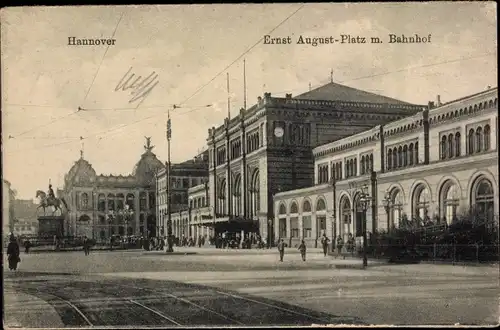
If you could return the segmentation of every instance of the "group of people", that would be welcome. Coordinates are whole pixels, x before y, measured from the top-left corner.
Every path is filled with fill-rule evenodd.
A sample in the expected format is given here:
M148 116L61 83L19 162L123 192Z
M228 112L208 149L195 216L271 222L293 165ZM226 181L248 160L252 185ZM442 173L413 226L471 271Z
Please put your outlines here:
M280 262L283 262L286 244L282 238L280 238L279 237L277 246L279 253L280 258ZM325 233L321 238L321 245L323 249L324 256L326 256L328 252L328 248L330 240L326 235ZM305 241L306 240L301 240L301 242L298 247L299 252L300 250L302 260L306 262L306 255L307 247Z

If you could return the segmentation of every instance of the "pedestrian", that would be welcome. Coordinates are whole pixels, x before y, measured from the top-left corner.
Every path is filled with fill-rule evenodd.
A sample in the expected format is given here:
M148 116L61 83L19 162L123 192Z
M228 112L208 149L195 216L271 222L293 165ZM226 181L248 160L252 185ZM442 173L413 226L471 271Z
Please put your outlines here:
M284 239L280 239L280 240L277 247L279 252L280 260L280 262L283 262L284 255L285 249L285 244L283 240Z
M321 239L321 242L323 249L324 256L326 257L328 249L328 245L330 240L329 239L326 235L325 233L324 233Z
M12 234L10 237L10 241L8 245L7 250L9 269L12 270L16 270L17 268L17 264L21 261L20 258L20 249L19 245L16 240L15 236Z
M28 238L24 243L25 251L26 254L30 253L29 252L29 250L31 246L31 243Z
M341 236L342 235L338 235L337 240L337 256L340 256L342 254L342 250L344 245L344 242ZM345 260L345 255L344 258Z
M306 261L306 247L305 242L306 241L302 240L300 246L299 244L298 250L300 251L301 255L303 261Z

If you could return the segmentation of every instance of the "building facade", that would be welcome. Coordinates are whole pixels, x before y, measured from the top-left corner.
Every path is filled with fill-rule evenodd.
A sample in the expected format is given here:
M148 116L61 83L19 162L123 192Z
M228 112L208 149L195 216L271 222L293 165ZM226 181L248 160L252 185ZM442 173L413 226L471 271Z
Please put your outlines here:
M63 194L68 204L69 209L65 227L65 235L69 235L93 237L98 240L108 240L111 235L133 235L156 236L158 228L156 220L156 184L155 179L157 171L164 167L162 163L152 151L153 147L148 138L144 147L145 151L135 166L131 175L97 175L91 164L81 156L65 176Z
M12 232L14 229L14 216L13 201L15 197L14 192L9 181L3 179L2 182L2 228L3 238L7 237L8 233Z
M191 232L192 226L189 225L188 217L183 217L183 212L187 213L190 203L189 191L194 187L201 186L206 186L208 179L208 150L196 155L193 159L177 164L171 164L170 186L171 192L171 206L172 234L177 237L188 237ZM157 184L158 207L159 221L160 225L163 230L162 236L166 234L166 229L168 218L168 170L165 165L158 173L156 178Z
M38 206L33 200L27 200L15 199L12 201L12 205L14 212L16 221L14 225L14 235L38 235L38 220L36 215Z
M326 85L295 97L288 93L285 98L272 97L270 93L265 93L263 98L259 97L257 104L246 110L241 109L239 115L234 118L225 120L224 125L209 129L207 142L209 147L210 173L209 181L211 210L217 232L226 231L250 231L257 232L264 238L272 239L274 210L273 195L279 192L308 187L314 184L314 165L313 148L364 131L375 126L406 117L421 110L422 106L414 105L401 101L340 85L332 82Z
M314 149L315 183L309 187L277 193L274 197L274 235L285 239L292 246L304 238L309 246L317 246L319 237L324 233L331 239L340 236L346 241L350 234L354 237L362 236L363 211L359 202L360 193L364 186L370 197L370 204L366 211L367 231L371 233L378 231L387 231L397 226L403 218L450 223L458 217L473 209L489 218L497 218L499 211L497 127L498 117L498 88L490 88L485 91L443 104L438 100L437 104L430 102L428 108L414 115L379 126L334 142L322 145Z

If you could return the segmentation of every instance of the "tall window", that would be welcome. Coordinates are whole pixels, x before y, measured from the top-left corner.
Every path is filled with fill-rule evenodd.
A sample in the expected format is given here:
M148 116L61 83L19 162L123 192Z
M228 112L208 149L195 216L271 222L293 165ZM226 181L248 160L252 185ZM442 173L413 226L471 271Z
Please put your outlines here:
M401 219L403 214L403 200L401 191L399 189L395 189L392 193L391 196L390 221L390 228L394 227L395 228L399 228Z
M365 156L362 156L361 159L361 164L360 162L361 170L361 175L364 175L365 173Z
M292 202L290 209L290 213L291 215L290 219L291 227L291 237L296 238L300 237L299 236L299 232L298 213L298 207L296 203L297 202Z
M320 237L324 233L326 232L326 206L325 202L323 198L321 198L317 200L316 205L316 238Z
M252 206L253 213L256 217L260 211L260 175L258 171L256 171L253 176L252 185L252 202L253 208Z
M470 129L468 133L468 148L467 152L469 155L474 153L474 130L472 129Z
M394 169L397 169L398 165L398 159L397 152L397 148L394 148L393 151L393 164L392 164Z
M302 217L303 229L303 237L306 238L310 238L312 237L312 233L311 212L311 205L309 201L305 200L303 203L302 213L303 213Z
M98 197L98 211L103 212L105 211L106 205L106 198L104 194L99 194Z
M414 146L412 142L409 147L409 165L412 166L414 162Z
M483 134L481 126L476 129L476 152L481 152L482 150L483 138Z
M237 216L241 215L241 176L239 173L234 180L233 189L233 214Z
M388 150L387 159L387 169L390 170L392 169L393 162L392 155L392 149L390 149Z
M419 157L418 142L415 142L415 164L418 164L419 162Z
M485 217L483 218L491 219L494 213L494 192L493 187L490 181L485 178L481 178L476 185L474 193L474 204L477 211L480 217Z
M487 124L484 128L484 150L487 151L490 149L490 126L488 125Z
M227 214L226 205L226 180L224 179L222 179L219 184L219 191L218 195L219 201L218 210L220 215L225 215Z
M440 157L441 159L445 159L447 154L446 149L447 144L447 140L446 136L442 136L440 146L441 146Z
M442 204L442 214L444 214L447 224L450 224L456 219L458 206L459 206L459 200L460 196L458 187L454 184L450 182L446 182L442 194L443 201Z
M453 134L449 134L448 137L448 157L451 158L454 156L454 150L453 146L454 138Z
M429 191L425 186L421 184L416 188L414 196L413 208L414 210L414 217L418 217L423 220L425 220L427 216L429 204L430 204L430 195Z
M346 241L348 236L351 232L352 214L351 204L348 198L344 197L341 202L341 216L343 229L344 241Z
M403 150L403 166L405 166L405 168L408 164L408 159L407 154L408 152L407 145L404 145Z
M125 198L123 194L120 193L116 195L116 204L117 210L123 210L124 208L124 200Z
M370 154L369 157L369 171L371 172L373 169L373 154Z
M403 166L403 154L401 145L398 149L398 168Z
M108 210L110 211L114 211L115 209L115 205L114 200L115 196L112 194L108 194Z
M458 131L455 135L455 157L460 157L461 151L461 136L459 132Z
M281 203L279 207L279 216L278 214L279 222L279 237L287 237L286 222L286 208L285 204Z
M87 193L82 193L81 198L81 208L83 209L87 209L89 206L89 198Z

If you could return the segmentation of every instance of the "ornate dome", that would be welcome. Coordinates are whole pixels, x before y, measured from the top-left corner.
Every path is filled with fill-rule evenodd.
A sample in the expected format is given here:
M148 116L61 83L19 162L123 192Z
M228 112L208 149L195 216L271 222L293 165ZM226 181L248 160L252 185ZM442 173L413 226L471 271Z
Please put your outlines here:
M154 182L155 177L155 173L160 169L164 167L161 161L157 159L156 155L151 151L155 147L150 145L150 138L146 138L147 142L144 147L146 152L140 156L142 157L134 167L132 174L140 183L145 184L149 184Z
M71 168L65 177L65 182L94 182L96 177L96 173L91 164L83 158L83 154L82 156Z

